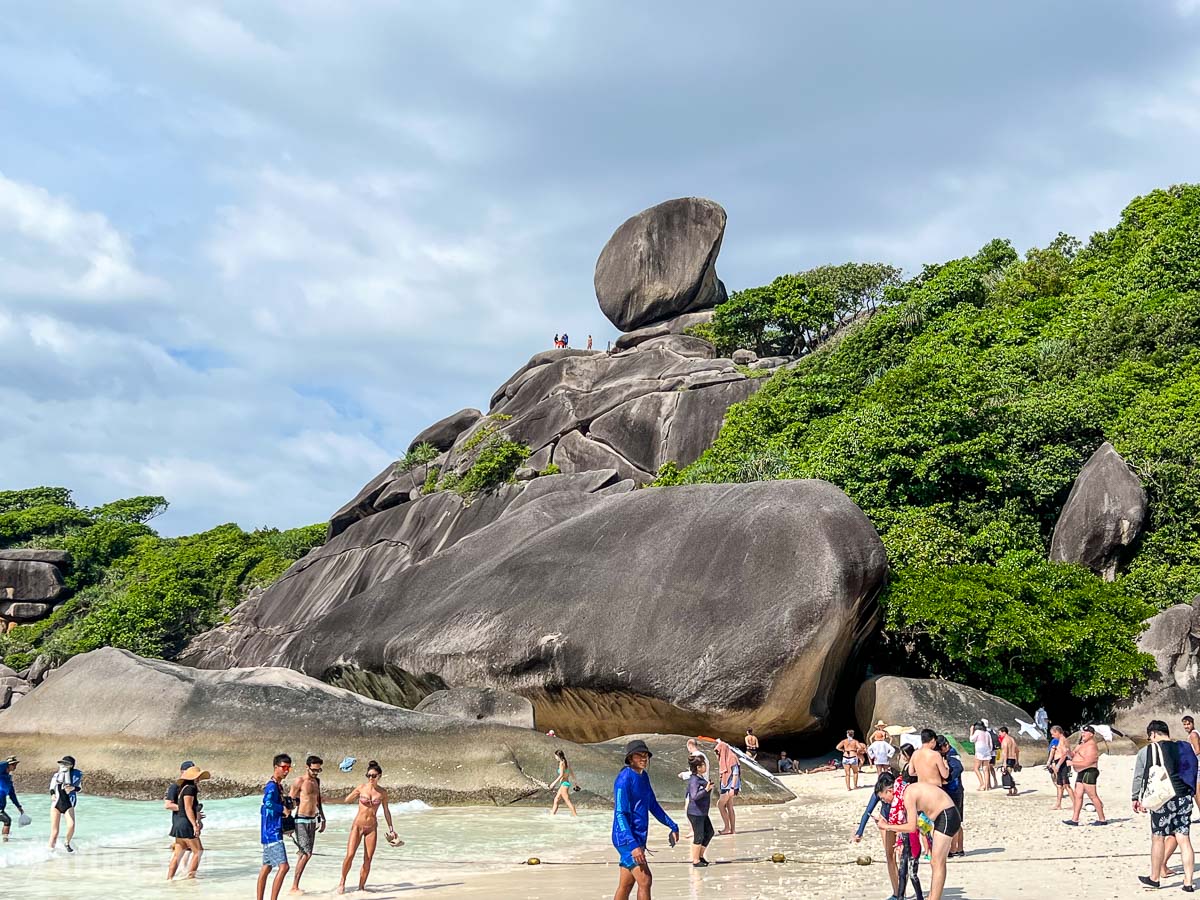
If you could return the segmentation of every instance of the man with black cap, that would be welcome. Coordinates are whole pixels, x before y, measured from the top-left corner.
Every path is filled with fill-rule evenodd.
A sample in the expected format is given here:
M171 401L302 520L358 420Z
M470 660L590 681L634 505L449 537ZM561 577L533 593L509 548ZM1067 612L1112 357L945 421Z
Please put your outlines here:
M625 765L614 782L614 820L612 832L612 841L620 856L620 877L614 900L628 900L636 883L638 889L637 900L651 900L652 876L645 857L650 813L670 831L670 841L672 848L679 837L679 828L664 811L655 796L646 769L652 755L644 741L635 739L627 744L625 750Z

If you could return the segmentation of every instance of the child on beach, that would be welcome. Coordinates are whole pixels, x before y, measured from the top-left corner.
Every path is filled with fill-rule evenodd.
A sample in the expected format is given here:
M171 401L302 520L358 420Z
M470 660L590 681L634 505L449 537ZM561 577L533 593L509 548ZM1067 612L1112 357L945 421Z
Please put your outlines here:
M703 756L694 756L689 759L689 765L691 772L687 790L687 806L686 813L693 832L692 861L694 867L705 867L709 865L704 855L706 850L714 835L714 829L709 816L711 793L716 785L707 778L707 762Z

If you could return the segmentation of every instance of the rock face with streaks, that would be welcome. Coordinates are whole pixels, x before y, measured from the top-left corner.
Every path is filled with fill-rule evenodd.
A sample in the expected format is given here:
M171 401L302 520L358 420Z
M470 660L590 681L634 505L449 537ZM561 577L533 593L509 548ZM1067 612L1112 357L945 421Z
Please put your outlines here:
M338 594L299 591L285 583L240 606L229 623L193 641L185 659L204 666L281 665L382 698L403 700L407 694L461 685L486 686L522 694L533 702L539 726L577 740L603 740L628 731L661 730L737 736L750 726L763 735L816 731L826 724L838 677L877 618L875 597L886 576L885 551L872 525L843 492L826 482L797 480L725 485L697 485L610 494L562 490L540 497L386 579ZM666 623L719 622L735 610L740 625L731 632L716 626L682 630Z
M1136 689L1131 698L1116 706L1114 724L1119 730L1140 740L1144 737L1146 725L1153 719L1163 720L1173 727L1186 714L1196 716L1200 701L1200 597L1196 597L1188 604L1179 604L1158 613L1150 619L1138 642L1138 649L1154 657L1155 669L1146 682Z
M1081 471L1074 484L1053 532L1050 554L1051 561L1076 563L1086 566L1108 581L1114 581L1118 569L1128 558L1142 530L1146 515L1146 495L1138 478L1109 442L1105 442L1095 452Z
M0 634L17 625L32 623L48 616L55 607L67 599L68 593L64 583L64 576L71 568L71 555L63 551L34 549L0 549Z

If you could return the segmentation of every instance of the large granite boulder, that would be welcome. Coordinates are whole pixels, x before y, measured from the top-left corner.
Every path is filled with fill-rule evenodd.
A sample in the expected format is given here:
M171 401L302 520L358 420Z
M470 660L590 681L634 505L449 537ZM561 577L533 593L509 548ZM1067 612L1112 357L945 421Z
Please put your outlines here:
M422 444L428 444L440 451L450 450L458 436L480 420L483 414L478 409L466 408L442 419L420 432L409 445L409 451Z
M46 603L54 601L63 593L64 585L62 574L56 565L46 562L23 559L0 558L0 598L19 601L33 601L39 603Z
M1007 726L1021 745L1044 750L1046 743L1021 734L1017 718L1032 724L1035 717L1005 700L977 689L945 680L908 678L895 676L878 676L867 680L859 689L855 699L855 716L862 734L869 734L869 729L880 720L892 725L907 725L919 730L928 726L939 733L951 735L962 741L966 739L974 722L985 718L992 727Z
M1154 671L1129 699L1116 705L1114 725L1122 732L1143 740L1147 723L1155 718L1164 721L1173 729L1179 726L1182 715L1200 716L1200 596L1188 604L1180 604L1159 612L1149 620L1138 642L1138 649L1154 658Z
M65 570L71 568L72 558L69 552L61 550L30 548L0 550L0 560L30 561L46 563Z
M471 688L467 687L437 691L427 696L414 707L415 711L451 717L469 721L531 729L535 727L534 711L531 701L518 695L492 688Z
M43 783L64 751L86 762L89 792L158 801L182 758L193 759L214 774L205 791L211 796L257 793L275 752L289 752L295 761L315 752L327 761L323 781L328 797L339 796L361 781L366 759L377 758L384 768L384 784L397 800L419 798L431 803L548 803L556 768L553 750L564 749L583 789L581 800L610 804L613 779L623 763L618 747L580 746L527 729L480 724L393 707L285 669L271 668L204 671L108 648L72 658L18 704L0 714L6 750L22 757L22 777ZM651 776L661 796L678 795L678 759L651 768ZM760 776L751 798L770 803L791 799L791 792ZM355 772L340 774L335 763L348 754L361 760ZM683 751L682 736L668 742Z
M887 575L884 548L870 522L845 494L827 482L810 480L688 486L603 495L562 491L543 496L394 575L335 595L283 586L237 608L229 623L193 641L184 659L201 666L282 665L376 696L391 689L488 686L518 693L533 701L539 726L579 740L607 739L624 732L648 730L740 736L748 726L765 736L822 730L829 722L831 701L843 668L878 616L874 597Z
M1081 471L1074 484L1053 532L1050 554L1051 561L1082 564L1109 581L1114 580L1118 567L1126 561L1136 540L1140 536L1146 515L1146 495L1138 478L1109 442L1105 442L1095 452Z
M682 198L658 204L630 218L617 229L602 251L596 265L594 280L596 295L603 312L621 331L629 331L657 321L716 306L725 299L724 287L717 278L715 266L726 224L726 213L719 204L700 198Z

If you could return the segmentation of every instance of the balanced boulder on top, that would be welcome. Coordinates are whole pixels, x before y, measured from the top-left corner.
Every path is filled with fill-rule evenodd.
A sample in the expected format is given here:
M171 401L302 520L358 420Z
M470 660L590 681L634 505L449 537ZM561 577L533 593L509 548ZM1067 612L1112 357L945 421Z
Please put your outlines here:
M630 218L617 229L602 251L596 265L594 280L596 295L603 312L621 331L628 331L682 314L715 306L725 299L725 290L717 276L715 266L726 224L726 211L716 202L700 198L681 198L656 205Z

